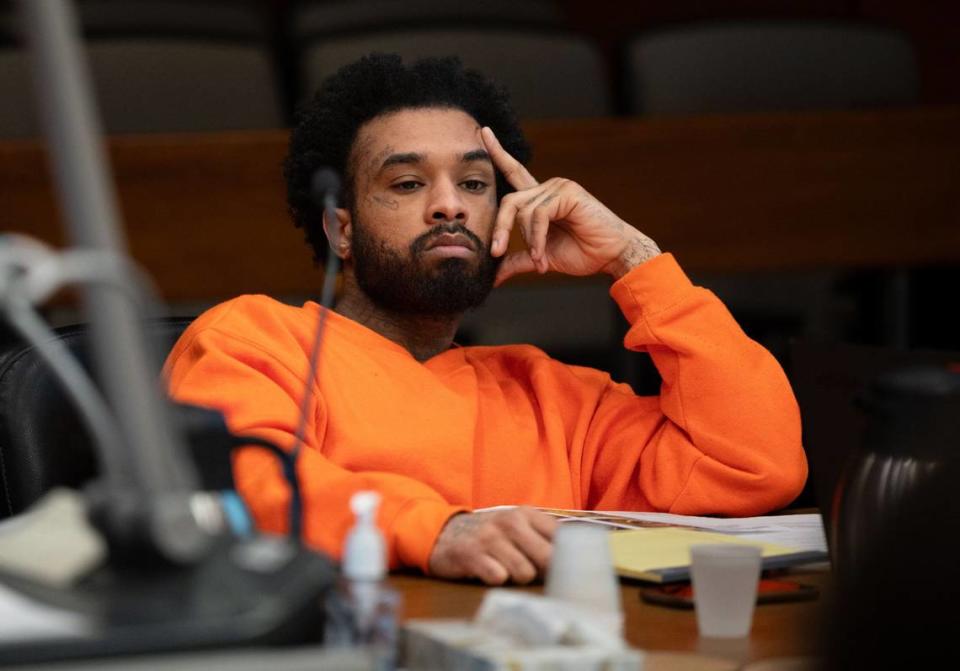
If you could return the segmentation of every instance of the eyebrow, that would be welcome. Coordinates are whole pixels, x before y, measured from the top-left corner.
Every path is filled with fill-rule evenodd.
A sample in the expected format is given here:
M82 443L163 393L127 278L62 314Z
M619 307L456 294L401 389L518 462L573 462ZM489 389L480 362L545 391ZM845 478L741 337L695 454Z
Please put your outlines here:
M383 162L380 167L380 171L394 165L411 164L418 164L423 160L424 156L421 154L414 152L409 152L407 153L399 153L388 156Z
M391 166L396 165L416 165L420 163L425 159L425 155L415 152L393 154L387 157L380 166L379 171L382 171ZM460 162L467 163L479 161L484 161L492 163L492 159L487 151L483 149L477 149L464 153Z
M492 159L487 151L483 149L477 149L464 154L462 158L462 162L467 163L467 162L484 161L492 163Z

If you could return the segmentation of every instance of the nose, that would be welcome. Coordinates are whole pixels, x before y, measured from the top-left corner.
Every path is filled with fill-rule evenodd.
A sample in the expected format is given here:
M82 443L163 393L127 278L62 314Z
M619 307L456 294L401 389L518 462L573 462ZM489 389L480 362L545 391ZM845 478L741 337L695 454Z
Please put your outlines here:
M433 185L430 194L430 199L426 212L426 225L431 226L444 222L451 222L466 223L467 217L467 212L465 204L455 184L448 180L440 180Z

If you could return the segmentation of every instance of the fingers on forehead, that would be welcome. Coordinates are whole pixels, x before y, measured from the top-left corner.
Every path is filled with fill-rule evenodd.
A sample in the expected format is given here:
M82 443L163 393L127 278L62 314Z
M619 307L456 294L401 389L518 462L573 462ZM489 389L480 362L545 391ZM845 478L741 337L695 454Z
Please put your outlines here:
M502 145L489 127L484 127L482 138L495 164L507 175L518 170L526 172L522 164L509 153Z
M488 132L482 137L485 146L494 164L499 168L505 172L511 168L511 166L517 163L515 159L503 148L492 132L487 129Z

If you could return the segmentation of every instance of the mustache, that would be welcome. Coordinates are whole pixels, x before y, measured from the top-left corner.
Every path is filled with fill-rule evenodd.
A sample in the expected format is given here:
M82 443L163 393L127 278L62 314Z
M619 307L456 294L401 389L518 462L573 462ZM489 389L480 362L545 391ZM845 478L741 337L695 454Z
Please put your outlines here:
M462 224L439 224L414 240L411 244L410 249L411 253L414 257L424 252L429 244L431 240L441 235L448 234L456 235L461 234L469 238L477 251L487 249L487 248L477 235L468 229Z

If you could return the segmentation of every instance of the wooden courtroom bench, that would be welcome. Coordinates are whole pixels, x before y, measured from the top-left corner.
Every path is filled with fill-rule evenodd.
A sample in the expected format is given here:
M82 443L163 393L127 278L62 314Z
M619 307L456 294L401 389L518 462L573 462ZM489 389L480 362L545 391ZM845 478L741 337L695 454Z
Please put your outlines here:
M876 111L803 113L674 118L617 118L530 122L524 125L535 152L530 170L541 179L560 174L578 181L620 215L677 255L685 268L698 273L850 267L908 266L960 260L960 106ZM109 138L109 151L132 253L145 266L168 301L214 300L246 292L301 296L315 291L321 278L301 237L287 217L280 165L286 150L287 131L254 131L200 134L117 136ZM0 230L24 232L57 244L63 243L57 203L48 175L45 152L40 141L0 141ZM540 281L533 277L513 281Z

